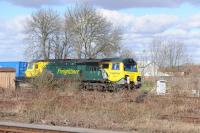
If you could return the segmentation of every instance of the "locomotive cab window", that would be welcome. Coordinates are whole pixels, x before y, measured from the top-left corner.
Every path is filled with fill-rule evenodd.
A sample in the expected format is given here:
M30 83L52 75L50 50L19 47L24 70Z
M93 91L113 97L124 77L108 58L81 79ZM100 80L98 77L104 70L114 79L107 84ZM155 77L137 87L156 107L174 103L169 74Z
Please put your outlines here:
M104 69L108 69L109 68L109 64L103 64L102 67Z
M120 64L118 63L113 63L112 66L112 70L120 70Z
M137 65L135 64L124 64L124 70L127 71L137 72L138 70L137 69Z
M33 69L33 63L29 63L28 65L28 69Z
M35 69L38 69L38 64L36 64L35 67Z

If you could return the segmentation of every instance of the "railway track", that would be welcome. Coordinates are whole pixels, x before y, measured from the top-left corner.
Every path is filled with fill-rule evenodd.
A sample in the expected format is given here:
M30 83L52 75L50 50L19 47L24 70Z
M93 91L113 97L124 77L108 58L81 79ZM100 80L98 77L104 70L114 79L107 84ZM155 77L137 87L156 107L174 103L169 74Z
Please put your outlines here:
M193 116L178 116L166 115L162 115L161 114L160 119L171 120L176 119L182 121L182 122L191 123L199 124L200 122L200 117L196 116L197 117Z
M170 99L174 98L179 99L177 98L181 99L179 98L186 99L199 100L200 100L200 97L188 96L167 96L169 95L162 96L154 95L149 97L153 98L166 99Z
M0 122L0 133L128 133L126 132L117 132L113 131L99 130L94 129L76 128L70 127L52 126L45 125L31 124L20 123L12 122Z

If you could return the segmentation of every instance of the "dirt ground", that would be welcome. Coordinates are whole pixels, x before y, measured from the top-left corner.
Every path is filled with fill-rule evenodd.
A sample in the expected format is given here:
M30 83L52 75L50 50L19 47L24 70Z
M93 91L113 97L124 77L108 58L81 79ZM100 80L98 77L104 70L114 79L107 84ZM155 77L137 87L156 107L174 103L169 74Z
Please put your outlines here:
M168 94L165 96L157 96L152 93L144 94L141 90L131 91L110 92L88 91L80 91L64 90L66 91L43 89L22 89L12 93L0 92L0 120L13 121L31 123L39 123L51 125L70 126L75 127L79 127L125 131L150 132L200 132L200 98L193 97L182 95L178 93Z

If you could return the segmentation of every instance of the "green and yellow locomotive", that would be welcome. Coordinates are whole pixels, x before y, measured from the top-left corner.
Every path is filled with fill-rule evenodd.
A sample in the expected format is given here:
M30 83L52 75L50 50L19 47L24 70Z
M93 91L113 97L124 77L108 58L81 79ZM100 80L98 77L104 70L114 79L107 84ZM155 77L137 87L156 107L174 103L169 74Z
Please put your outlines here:
M101 89L114 88L127 88L131 89L138 88L141 86L141 75L138 69L137 63L132 59L130 58L107 58L103 59L73 59L61 60L41 61L34 62L37 67L34 67L34 63L32 63L33 67L28 67L27 71L26 72L26 76L30 78L33 77L38 76L43 72L44 72L51 75L52 77L57 78L76 79L80 81L83 88L97 88ZM34 69L38 69L38 71L36 70ZM38 72L36 73L33 72Z

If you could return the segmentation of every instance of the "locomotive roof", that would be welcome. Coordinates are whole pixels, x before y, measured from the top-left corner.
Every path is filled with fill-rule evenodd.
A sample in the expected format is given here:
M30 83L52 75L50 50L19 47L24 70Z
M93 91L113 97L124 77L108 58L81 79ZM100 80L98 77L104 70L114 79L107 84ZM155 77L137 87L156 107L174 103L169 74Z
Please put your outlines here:
M132 63L137 63L131 58L105 58L101 59L56 59L42 60L37 60L32 62L52 62L50 63L57 62L67 62L71 61L69 62L85 63L90 63L105 62L117 62Z
M48 59L46 60L34 60L31 62L50 62L63 61L70 61L75 59Z
M136 63L136 61L131 58L105 58L100 61L105 62L118 62L131 63Z

